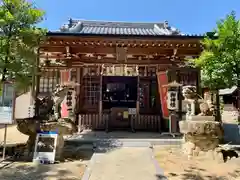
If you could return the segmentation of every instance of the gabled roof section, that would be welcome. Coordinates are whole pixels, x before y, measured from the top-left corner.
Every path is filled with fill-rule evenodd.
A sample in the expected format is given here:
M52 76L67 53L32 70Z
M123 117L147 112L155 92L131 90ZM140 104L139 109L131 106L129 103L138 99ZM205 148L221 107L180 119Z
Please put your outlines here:
M176 28L169 26L168 22L167 21L158 23L141 23L133 22L135 23L127 22L116 22L100 21L96 21L76 20L70 19L68 24L63 25L60 29L61 34L62 33L69 33L80 34L85 35L83 34L94 35L130 35L137 36L135 35L142 36L161 36L165 35L169 36L174 35L183 35Z
M219 91L219 95L231 95L232 94L238 89L237 86L232 86L234 87L224 89L220 89Z

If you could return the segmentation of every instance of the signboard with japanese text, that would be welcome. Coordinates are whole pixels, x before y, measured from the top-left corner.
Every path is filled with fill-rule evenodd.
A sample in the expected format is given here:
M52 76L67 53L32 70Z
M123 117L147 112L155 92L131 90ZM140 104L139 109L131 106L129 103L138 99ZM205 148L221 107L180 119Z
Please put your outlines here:
M0 124L12 124L13 122L14 117L13 116L14 108L15 99L14 84L10 82L4 82L1 87L0 102Z
M56 150L57 140L58 135L57 132L39 132L37 135L35 145L33 161L37 161L42 164L45 164L54 163L55 159Z

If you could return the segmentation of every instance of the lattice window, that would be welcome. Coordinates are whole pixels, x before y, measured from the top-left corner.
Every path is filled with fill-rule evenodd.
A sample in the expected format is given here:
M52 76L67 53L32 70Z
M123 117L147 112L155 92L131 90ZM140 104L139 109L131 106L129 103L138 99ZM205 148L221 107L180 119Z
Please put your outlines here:
M184 85L192 85L196 86L197 76L197 71L193 71L191 72L180 72L179 75L180 83Z
M100 84L99 81L98 81L94 79L90 76L91 77L85 77L84 80L84 104L89 105L97 105L99 101L99 88Z
M95 76L99 75L99 68L96 66L88 66L90 67L85 67L84 70L83 75L86 76Z
M154 76L152 77L156 76L156 67L148 67L147 70L147 76L151 76L149 77Z
M53 91L55 89L56 85L59 81L59 73L56 69L55 71L44 71L42 72L42 76L40 77L39 92L42 93L49 93Z

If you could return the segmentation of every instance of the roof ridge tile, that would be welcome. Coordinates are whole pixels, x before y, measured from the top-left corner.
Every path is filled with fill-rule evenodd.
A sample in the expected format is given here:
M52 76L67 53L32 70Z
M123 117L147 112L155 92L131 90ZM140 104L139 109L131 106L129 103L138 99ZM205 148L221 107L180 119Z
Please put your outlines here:
M66 24L60 28L61 32L79 33L86 34L100 34L98 35L104 34L125 35L148 35L152 36L165 35L181 35L179 31L176 29L170 26L169 25L167 21L155 23L148 22L144 23L136 22L128 22L106 21L92 21L82 20L70 19L68 25Z

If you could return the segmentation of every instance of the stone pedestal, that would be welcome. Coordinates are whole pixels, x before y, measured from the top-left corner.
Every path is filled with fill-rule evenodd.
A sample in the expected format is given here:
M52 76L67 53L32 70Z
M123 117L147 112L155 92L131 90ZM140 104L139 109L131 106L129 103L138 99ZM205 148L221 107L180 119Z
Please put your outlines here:
M63 155L62 157L63 153L64 143L64 139L62 134L59 134L57 138L57 142L56 153L55 159L57 160L61 160L59 161L63 160Z
M215 117L213 116L189 116L189 117L185 119L188 121L203 121L201 122L215 121Z
M70 120L66 119L59 119L58 122L53 122L45 123L41 125L41 130L44 131L54 131L58 132L57 142L56 153L56 160L63 160L62 154L64 146L64 140L63 136L66 135L72 134L76 132L77 132L77 128L75 124Z
M223 132L222 128L221 123L214 121L214 117L210 116L192 116L186 121L180 121L179 124L180 132L184 134L184 142L183 147L184 153L186 153L189 157L197 155L200 151L204 151L205 152L214 150L218 145L220 141L223 136Z
M196 100L194 99L187 99L183 100L184 105L185 103L186 109L186 119L189 119L190 117L195 115L196 104Z
M40 131L54 131L58 132L57 146L56 153L56 158L57 160L61 160L62 156L62 152L64 145L64 141L63 136L66 135L72 134L76 132L77 132L77 128L75 124L69 119L59 119L58 121L54 122L43 122L39 124L35 123L38 122L34 119L25 119L21 120L17 120L18 126L18 130L24 134L28 135L29 137L27 144L28 150L28 156L34 153L32 153L34 148L36 137L37 131L40 127Z

